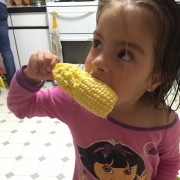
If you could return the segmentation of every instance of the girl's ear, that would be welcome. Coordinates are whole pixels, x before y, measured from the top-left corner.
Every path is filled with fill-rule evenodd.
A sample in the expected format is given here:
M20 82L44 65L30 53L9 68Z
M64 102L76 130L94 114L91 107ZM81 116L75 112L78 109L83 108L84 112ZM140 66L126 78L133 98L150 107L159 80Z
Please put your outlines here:
M153 75L152 79L149 85L146 90L148 92L153 92L160 84L161 86L162 81L161 80L160 74L155 74L157 75Z

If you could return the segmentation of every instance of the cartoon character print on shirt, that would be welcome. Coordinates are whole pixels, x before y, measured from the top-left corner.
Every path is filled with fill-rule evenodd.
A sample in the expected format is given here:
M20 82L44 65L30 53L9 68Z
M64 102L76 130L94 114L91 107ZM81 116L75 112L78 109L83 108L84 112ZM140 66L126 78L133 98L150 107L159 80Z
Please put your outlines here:
M113 141L100 141L94 143L87 147L83 147L77 146L80 156L82 163L85 167L85 169L81 172L80 173L81 180L87 180L86 176L86 172L88 169L88 171L95 179L102 180L150 180L151 176L151 173L147 173L143 174L143 173L145 169L145 164L143 158L126 145L120 143L116 143Z
M149 142L145 144L143 149L144 151L145 157L154 156L156 156L158 153L156 143L152 142Z

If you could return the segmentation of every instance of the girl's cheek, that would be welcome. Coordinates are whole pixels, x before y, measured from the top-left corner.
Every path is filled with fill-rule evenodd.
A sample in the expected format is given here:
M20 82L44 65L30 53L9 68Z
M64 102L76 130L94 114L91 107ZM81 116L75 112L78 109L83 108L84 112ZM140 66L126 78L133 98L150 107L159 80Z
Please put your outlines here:
M91 69L91 62L89 56L86 58L85 65L85 71L89 73L90 73Z

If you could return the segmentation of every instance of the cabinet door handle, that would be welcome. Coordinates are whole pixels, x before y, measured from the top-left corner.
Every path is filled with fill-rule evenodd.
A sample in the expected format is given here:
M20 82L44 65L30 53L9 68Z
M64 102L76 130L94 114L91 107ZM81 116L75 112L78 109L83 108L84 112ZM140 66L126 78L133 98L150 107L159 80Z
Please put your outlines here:
M79 35L75 34L71 34L70 36L66 36L65 34L65 36L62 34L60 34L60 40L63 41L92 41L93 37L92 34L84 36ZM49 34L52 36L52 33Z
M62 36L61 41L92 41L92 38L86 37L80 37L76 38L70 37L72 38L66 38L68 37L64 38Z
M60 17L58 18L69 19L79 19L90 15L94 13L95 12L60 12L62 13L57 13L57 18ZM65 13L69 13L70 14L65 14ZM52 16L52 13L51 14Z
M56 10L50 10L47 12L52 14L53 12L54 11L58 14L59 12L59 14L64 13L88 13L86 14L91 13L96 13L96 10L94 9L87 9L89 10L85 9L87 10L81 9L83 10L80 9L76 10L78 9L72 10L73 9L67 10L63 10L65 9L58 11Z

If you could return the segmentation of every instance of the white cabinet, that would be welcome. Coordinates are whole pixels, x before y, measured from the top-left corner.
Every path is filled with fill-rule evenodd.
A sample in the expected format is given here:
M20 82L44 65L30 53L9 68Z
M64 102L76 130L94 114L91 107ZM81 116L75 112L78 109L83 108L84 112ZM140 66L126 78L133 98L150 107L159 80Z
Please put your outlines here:
M31 54L39 50L50 50L49 31L48 29L47 16L46 12L27 12L23 13L11 13L9 19L9 28L10 26L9 34L11 46L13 52L15 63L17 69L24 65L26 65L28 62Z
M22 13L11 13L11 16L10 16L12 20L12 23L10 22L14 27L32 27L47 26L48 24L47 20L47 16L46 12L26 12Z
M52 14L54 10L57 14L57 20L58 30L60 34L61 40L62 41L91 41L93 36L93 33L95 29L96 25L96 17L97 5L97 1L90 1L82 2L84 1L78 2L69 1L67 2L48 2L46 3L47 7L47 14L49 26L49 31L51 35L52 33L52 27L53 21Z
M53 24L53 20L52 15L51 15L53 11L56 11L57 15L57 22L59 29L59 33L62 34L74 34L78 33L81 34L85 33L86 34L93 33L94 30L96 26L96 16L97 6L87 6L69 7L65 7L61 6L63 7L47 7L48 15L48 19L49 25L52 25ZM50 33L52 33L51 27L50 29Z
M17 29L15 30L14 30L17 47L17 53L19 56L20 66L26 65L28 62L31 54L39 50L50 50L49 43L49 39L48 30L44 29Z

